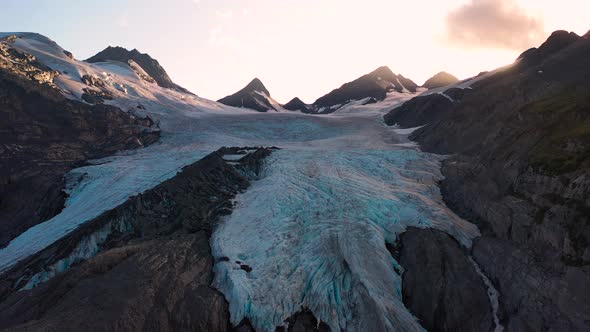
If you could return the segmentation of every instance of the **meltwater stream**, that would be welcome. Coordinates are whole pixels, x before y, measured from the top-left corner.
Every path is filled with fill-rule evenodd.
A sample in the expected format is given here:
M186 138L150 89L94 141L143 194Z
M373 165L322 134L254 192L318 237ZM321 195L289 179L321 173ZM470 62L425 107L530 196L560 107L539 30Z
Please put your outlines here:
M407 226L438 228L450 234L468 247L478 232L477 228L454 215L444 204L436 183L440 178L440 156L424 153L393 129L384 125L379 112L334 116L317 116L284 113L266 114L221 112L195 115L187 114L171 116L160 114L163 131L162 140L153 146L97 161L92 165L70 172L70 196L63 211L52 219L28 230L0 251L0 270L8 268L20 260L44 248L72 231L81 224L122 203L129 197L153 187L177 173L180 168L223 146L279 146L266 162L264 174L244 193L238 196L233 213L221 221L213 233L211 246L216 260L214 286L224 294L229 303L232 322L237 325L246 316L259 331L271 331L303 307L309 308L319 319L329 324L332 329L408 331L421 330L421 326L403 305L401 295L401 268L386 250L385 242L393 242ZM248 272L239 265L248 265L252 269Z

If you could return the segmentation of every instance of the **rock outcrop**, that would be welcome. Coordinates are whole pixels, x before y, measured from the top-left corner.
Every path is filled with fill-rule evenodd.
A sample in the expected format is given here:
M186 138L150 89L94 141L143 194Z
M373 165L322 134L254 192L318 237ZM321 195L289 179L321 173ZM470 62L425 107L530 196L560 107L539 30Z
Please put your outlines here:
M43 330L48 331L135 331L155 330L162 331L230 331L228 304L220 293L211 287L213 260L209 245L212 228L220 216L230 213L234 196L247 188L251 179L245 175L256 175L261 171L263 159L271 153L270 149L224 148L185 168L173 178L142 194L130 198L127 202L89 222L50 247L19 264L2 276L2 301L0 305L0 328L15 331ZM37 276L50 276L65 260L72 267L46 281ZM98 251L99 255L89 258L80 256L80 245L97 246L84 251ZM229 163L223 159L224 154L245 154L240 160ZM34 281L45 281L39 284Z
M160 65L158 61L154 59L148 54L140 53L136 48L130 51L122 47L112 47L110 46L93 56L85 60L87 62L92 63L108 61L118 61L128 64L133 68L134 65L138 65L161 87L172 89L186 93L192 93L186 89L178 85L171 80L164 68ZM149 81L149 78L143 78L145 79Z
M459 80L458 78L446 72L443 71L438 73L426 81L423 85L424 88L431 89L442 87L454 84L460 81Z
M276 332L330 332L329 326L323 322L317 320L317 319L313 313L307 309L303 308L285 321L285 324L276 328ZM233 332L254 332L255 330L248 319L246 318L237 326L233 330Z
M343 105L353 100L371 99L378 101L384 100L388 92L396 91L399 92L415 92L418 87L415 83L401 75L396 75L387 67L383 66L368 74L348 83L320 98L313 103L314 112L321 113L330 113L335 111Z
M242 108L249 108L260 112L275 111L279 110L279 104L273 100L269 92L261 81L257 77L245 87L236 93L223 98L217 101L225 105Z
M91 106L65 98L53 83L56 73L46 66L39 64L33 56L14 49L4 42L0 43L0 137L0 247L4 247L10 240L32 226L52 217L62 209L66 198L63 190L65 186L64 174L87 160L107 156L117 151L142 147L159 140L159 132L149 118L142 119L124 112L117 108L105 105Z
M404 305L419 319L422 326L429 331L492 331L494 327L491 304L487 294L486 286L465 252L455 240L445 233L431 229L421 229L411 228L401 235L399 253L391 253L398 256L399 262L404 269L402 284Z
M452 88L441 93L437 93L429 95L415 97L389 112L384 117L385 123L389 125L397 125L408 128L416 127L448 117L452 112L456 103L460 102L465 93L471 92L456 88Z
M36 57L12 47L11 44L18 38L15 34L1 39L0 40L0 69L9 73L21 79L29 81L34 81L38 83L48 85L54 88L56 88L53 82L54 78L58 76L58 72L37 61Z
M415 101L416 113L408 106L401 117L400 110L391 111L389 124L394 122L425 126L410 135L426 151L453 156L443 161L441 190L448 205L463 217L477 224L484 234L472 248L474 258L500 291L508 331L564 330L583 331L590 329L590 199L590 91L586 88L590 74L590 39L563 32L556 32L538 49L529 51L514 65L474 82L458 102L451 104L434 94L419 102Z

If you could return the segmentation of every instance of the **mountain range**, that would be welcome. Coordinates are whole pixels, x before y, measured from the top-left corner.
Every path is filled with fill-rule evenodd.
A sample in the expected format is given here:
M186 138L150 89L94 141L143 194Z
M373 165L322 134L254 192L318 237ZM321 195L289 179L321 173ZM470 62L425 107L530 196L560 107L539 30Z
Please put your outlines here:
M460 81L444 71L435 75L421 86L384 66L342 85L309 104L296 97L280 105L257 77L239 91L216 102L202 98L175 84L158 61L139 51L110 46L83 62L48 38L34 33L0 33L0 322L2 331L193 331L243 331L285 329L291 331L357 330L362 331L588 331L590 325L590 36L556 30L541 46L524 51L513 64Z

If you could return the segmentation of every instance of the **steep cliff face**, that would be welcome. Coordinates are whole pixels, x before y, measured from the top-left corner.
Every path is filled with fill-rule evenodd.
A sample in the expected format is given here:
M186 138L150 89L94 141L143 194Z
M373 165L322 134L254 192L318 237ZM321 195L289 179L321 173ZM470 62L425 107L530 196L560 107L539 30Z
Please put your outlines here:
M430 331L492 331L494 328L493 311L485 284L466 254L455 240L448 235L436 230L411 228L401 236L397 252L390 247L392 254L398 258L404 269L402 286L404 303L419 319L423 327Z
M272 152L266 149L228 148L220 150L185 168L175 177L140 195L131 198L122 205L89 222L52 246L22 262L3 275L1 283L3 300L0 304L0 327L13 331L43 330L48 331L78 330L105 331L141 331L148 330L171 331L230 331L228 304L221 294L210 286L213 276L213 260L209 245L211 229L220 216L230 213L235 195L247 189L250 180L245 174L256 176L261 171L264 158ZM225 154L244 154L238 161L224 161Z
M501 291L501 301L506 309L507 330L588 330L590 306L590 283L588 267L590 260L590 114L590 94L587 88L590 71L590 38L557 31L540 48L528 51L512 66L474 83L458 101L446 101L436 94L425 96L391 112L387 118L390 124L397 123L410 126L426 125L412 134L411 138L419 142L424 150L453 156L443 162L444 181L440 184L446 201L455 211L478 225L484 236L473 246L473 255ZM573 298L573 306L565 297Z
M89 159L103 157L121 150L137 148L153 143L160 137L150 118L139 118L121 111L117 108L104 105L90 106L80 102L69 100L62 96L52 81L58 74L40 63L32 56L13 48L5 41L0 44L0 158L0 247L5 246L10 240L30 227L51 217L61 210L65 201L64 186L64 174L76 166Z

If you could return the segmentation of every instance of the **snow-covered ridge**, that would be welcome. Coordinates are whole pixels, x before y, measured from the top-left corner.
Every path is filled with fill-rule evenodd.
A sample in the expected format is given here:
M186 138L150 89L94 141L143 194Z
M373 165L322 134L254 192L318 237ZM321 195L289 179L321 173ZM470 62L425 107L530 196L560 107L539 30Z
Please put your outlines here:
M136 63L126 63L115 61L100 62L91 64L68 56L65 50L47 37L34 33L0 33L0 37L15 35L19 37L10 45L15 48L34 55L42 63L60 73L53 81L67 98L83 101L82 96L86 89L99 90L97 86L90 86L84 82L83 77L85 76L100 80L106 84L100 88L112 96L112 100L106 100L105 103L118 107L125 111L133 110L141 113L145 110L152 114L160 114L164 108L183 112L200 113L223 112L223 111L236 112L237 110L215 102L186 93L160 87L154 82L145 78L150 76Z

